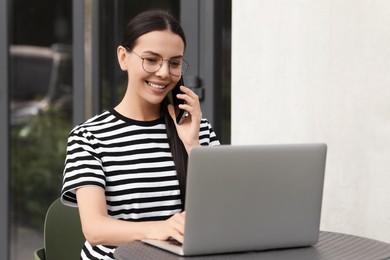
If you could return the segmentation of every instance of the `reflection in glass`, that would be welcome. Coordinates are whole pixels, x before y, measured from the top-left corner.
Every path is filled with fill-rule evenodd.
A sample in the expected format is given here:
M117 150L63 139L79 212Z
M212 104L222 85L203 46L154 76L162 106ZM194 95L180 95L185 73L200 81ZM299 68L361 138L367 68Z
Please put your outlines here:
M60 192L67 137L72 127L72 115L78 111L72 111L72 4L71 0L16 0L10 1L12 19L9 30L11 32L10 61L11 138L10 142L11 178L11 260L31 259L34 250L43 246L43 225L46 212L51 202L58 197ZM124 94L127 75L120 70L116 58L116 49L126 22L140 11L159 8L170 11L175 17L180 17L180 0L152 0L148 1L110 0L97 0L93 3L98 5L98 34L99 40L95 43L98 47L98 82L101 94L100 110L114 107ZM223 131L219 134L222 139L230 141L230 109L226 109L230 104L230 22L231 4L229 0L219 14L224 25L220 43L222 47L216 58L225 66L217 72L221 87L218 91L219 98L216 109L222 120L218 124L222 126Z
M72 126L72 62L71 45L71 1L67 0L54 1L44 0L20 0L12 2L11 45L9 49L10 61L10 119L11 123L10 136L10 176L11 236L11 260L32 259L34 250L43 246L43 225L46 211L51 202L59 196L61 186L63 166L67 136Z

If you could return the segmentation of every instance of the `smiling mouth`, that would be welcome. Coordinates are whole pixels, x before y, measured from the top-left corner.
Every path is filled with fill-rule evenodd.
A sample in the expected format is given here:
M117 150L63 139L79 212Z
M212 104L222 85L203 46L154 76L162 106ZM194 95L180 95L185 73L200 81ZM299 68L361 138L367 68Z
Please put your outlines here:
M148 85L153 88L158 89L164 89L167 87L163 85L159 85L149 82L147 82Z

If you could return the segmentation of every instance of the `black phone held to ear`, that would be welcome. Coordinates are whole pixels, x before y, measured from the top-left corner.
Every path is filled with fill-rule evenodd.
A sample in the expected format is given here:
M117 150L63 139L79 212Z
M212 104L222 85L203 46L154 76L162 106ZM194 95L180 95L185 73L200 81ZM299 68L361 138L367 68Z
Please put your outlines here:
M177 124L181 124L184 119L188 116L188 112L186 110L180 109L178 107L179 104L185 104L185 101L181 99L177 98L177 94L181 94L184 93L180 91L180 86L185 84L184 83L182 76L180 79L173 90L172 91L172 102L174 106L176 111L178 111L176 115L176 120Z

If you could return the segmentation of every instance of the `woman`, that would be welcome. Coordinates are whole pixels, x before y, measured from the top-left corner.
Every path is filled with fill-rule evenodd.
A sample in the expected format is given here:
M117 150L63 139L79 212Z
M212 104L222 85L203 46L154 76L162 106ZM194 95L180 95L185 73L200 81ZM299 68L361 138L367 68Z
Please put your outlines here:
M65 205L78 206L84 235L87 239L81 253L81 259L113 259L113 252L117 245L130 241L150 238L164 240L171 238L183 242L185 212L183 206L185 190L187 156L192 148L201 145L219 145L213 130L207 120L203 119L198 96L188 88L180 86L182 93L176 96L186 102L178 107L188 111L188 117L179 125L175 119L175 109L168 101L167 95L171 92L188 66L183 57L186 43L184 34L180 25L170 14L162 11L146 11L132 19L125 30L122 43L117 49L118 61L121 69L128 74L127 90L122 100L115 108L94 117L73 129L69 135L62 193L62 200Z

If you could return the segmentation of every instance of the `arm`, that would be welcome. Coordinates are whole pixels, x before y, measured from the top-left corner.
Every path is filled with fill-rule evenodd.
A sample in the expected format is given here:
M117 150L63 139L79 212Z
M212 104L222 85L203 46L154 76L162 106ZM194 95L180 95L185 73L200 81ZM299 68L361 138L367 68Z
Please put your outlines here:
M130 241L144 239L152 239L165 240L171 237L183 243L184 223L184 217L185 213L179 213L164 221L136 222L112 219L108 216L104 191L103 189L97 186L84 186L76 190L77 201L84 235L87 241L92 245L97 245L99 244L116 246Z

